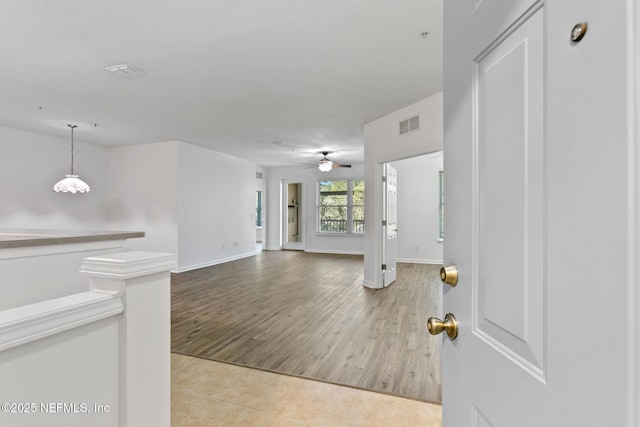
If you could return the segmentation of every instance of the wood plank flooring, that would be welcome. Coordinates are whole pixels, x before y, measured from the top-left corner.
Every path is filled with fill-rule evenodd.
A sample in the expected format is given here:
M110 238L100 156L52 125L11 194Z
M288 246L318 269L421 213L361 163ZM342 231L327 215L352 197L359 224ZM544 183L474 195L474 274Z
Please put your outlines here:
M398 280L389 287L381 290L372 290L362 286L363 260L362 256L305 253L296 251L266 251L254 257L183 273L172 275L172 350L178 353L361 388L432 402L441 402L440 355L441 337L430 337L426 331L426 321L429 315L442 314L442 288L438 274L439 266L419 264L398 264Z

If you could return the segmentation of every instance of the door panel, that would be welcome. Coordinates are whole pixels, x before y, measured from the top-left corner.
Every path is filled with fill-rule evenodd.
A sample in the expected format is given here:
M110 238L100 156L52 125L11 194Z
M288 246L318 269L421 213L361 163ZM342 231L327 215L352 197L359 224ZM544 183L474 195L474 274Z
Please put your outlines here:
M637 136L636 76L633 39L636 2L605 2L594 0L512 0L472 0L468 2L444 1L444 157L447 179L445 189L447 234L444 243L444 261L458 266L458 286L444 288L444 310L457 316L459 333L455 342L443 337L443 427L636 426L638 394L634 390L639 364L632 340L637 322L637 237L640 217L637 213ZM570 42L571 29L578 22L588 22L587 36L579 43Z
M544 282L543 274L544 240L544 192L543 181L544 159L543 120L543 8L520 22L475 60L474 75L474 166L474 251L475 257L472 287L474 292L474 332L508 358L513 358L541 377L543 368Z
M384 164L384 210L383 221L387 224L383 227L384 233L384 259L383 263L386 268L383 272L383 286L385 287L396 281L397 267L397 170L388 164Z

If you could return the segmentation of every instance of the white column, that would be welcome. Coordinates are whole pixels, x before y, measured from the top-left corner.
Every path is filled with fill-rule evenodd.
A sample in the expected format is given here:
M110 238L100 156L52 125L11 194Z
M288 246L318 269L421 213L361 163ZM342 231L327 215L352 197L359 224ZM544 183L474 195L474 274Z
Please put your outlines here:
M124 312L120 327L120 421L122 426L170 426L170 270L176 267L175 256L167 254L134 251L122 253L85 258L79 271L90 278L91 291L115 291L124 294Z

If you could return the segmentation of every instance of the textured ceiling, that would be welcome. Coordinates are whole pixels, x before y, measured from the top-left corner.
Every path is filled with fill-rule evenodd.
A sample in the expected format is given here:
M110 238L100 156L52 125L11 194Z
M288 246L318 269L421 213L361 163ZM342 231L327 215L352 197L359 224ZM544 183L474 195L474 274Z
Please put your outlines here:
M0 15L0 124L62 137L69 135L66 123L77 123L76 140L110 146L180 140L245 158L264 166L283 166L318 160L317 150L338 151L332 158L340 162L355 162L363 160L363 124L442 90L442 0L128 0L3 0ZM143 70L145 74L124 79L107 72L104 67L125 63Z

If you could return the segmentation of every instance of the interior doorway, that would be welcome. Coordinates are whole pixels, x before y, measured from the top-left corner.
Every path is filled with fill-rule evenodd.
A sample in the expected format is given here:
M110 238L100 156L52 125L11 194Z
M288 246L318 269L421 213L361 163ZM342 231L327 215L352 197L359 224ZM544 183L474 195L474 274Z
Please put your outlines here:
M393 213L395 226L393 228L395 240L392 247L395 251L395 259L400 263L441 265L443 258L443 229L444 225L443 216L444 207L443 202L443 155L442 151L403 159L384 164L383 169L390 165L395 171L395 177L396 207ZM384 235L382 251L384 262L392 258L387 254L389 247L387 230L383 230ZM387 204L387 186L382 186L383 196L383 205ZM389 220L383 215L383 219ZM385 282L386 285L392 282Z
M260 190L256 190L256 212L255 216L256 222L256 252L261 252L263 249L263 243L265 240L264 232L266 228L264 225L264 211L263 206L265 206L264 199L264 191Z
M296 250L304 250L304 228L305 224L304 215L305 207L303 202L304 198L304 189L303 182L296 180L283 180L283 228L283 249Z

